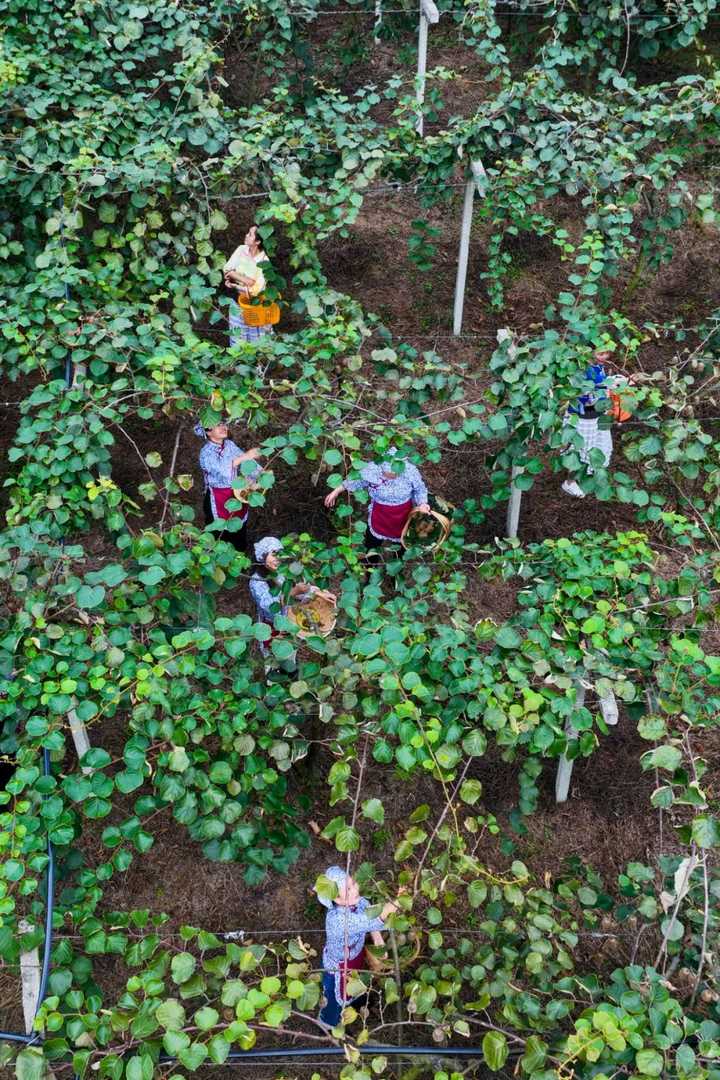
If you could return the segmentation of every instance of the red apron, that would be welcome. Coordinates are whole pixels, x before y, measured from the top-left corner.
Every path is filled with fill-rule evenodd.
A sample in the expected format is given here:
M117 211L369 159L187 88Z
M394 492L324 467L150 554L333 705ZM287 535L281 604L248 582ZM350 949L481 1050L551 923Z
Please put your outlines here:
M238 518L245 519L248 515L248 511L247 507L240 510L229 510L226 505L228 501L237 497L236 491L231 487L222 488L214 487L212 491L215 507L217 517L224 520L231 518Z
M361 970L367 968L365 949L363 948L355 958L341 964L339 968L340 978L340 985L341 1001L347 1000L346 995L346 991L347 973L356 970Z
M377 536L390 539L399 540L404 526L413 507L413 501L409 500L399 505L388 505L373 501L369 520L372 533Z

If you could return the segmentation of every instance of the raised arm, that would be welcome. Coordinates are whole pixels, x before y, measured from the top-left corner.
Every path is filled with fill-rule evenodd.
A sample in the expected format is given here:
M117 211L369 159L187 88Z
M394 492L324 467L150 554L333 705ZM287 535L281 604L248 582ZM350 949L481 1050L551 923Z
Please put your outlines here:
M428 502L428 491L426 486L418 469L413 465L409 463L405 466L409 471L408 476L412 489L412 500L415 507L428 511L430 508Z

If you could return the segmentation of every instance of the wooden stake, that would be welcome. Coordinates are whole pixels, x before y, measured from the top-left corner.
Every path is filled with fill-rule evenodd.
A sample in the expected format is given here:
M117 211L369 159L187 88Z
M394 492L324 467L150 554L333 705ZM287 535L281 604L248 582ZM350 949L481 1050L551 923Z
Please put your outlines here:
M79 760L89 751L90 745L86 727L84 722L78 718L75 709L70 709L68 715L70 728L77 755ZM82 771L84 774L93 773L93 768L86 766L82 766Z
M416 87L417 115L416 130L419 135L423 136L423 107L425 96L425 92L427 61L428 26L436 24L439 20L439 12L432 0L420 0L420 8L418 38L418 57Z
M564 753L558 761L555 790L556 803L563 803L567 801L574 762L568 758ZM585 694L585 686L579 677L575 682L576 690L575 707L579 709L584 706ZM565 729L566 737L573 742L577 740L577 732L569 720Z
M40 991L41 973L39 951L37 947L27 952L21 952L20 959L22 998L22 1003L26 1034L32 1033L35 1016L37 1011ZM18 925L20 933L24 934L32 932L35 927L22 918Z
M453 322L453 335L459 336L462 329L463 312L473 208L475 189L483 198L487 188L487 176L481 161L477 160L470 163L472 178L468 180L465 189L455 291Z

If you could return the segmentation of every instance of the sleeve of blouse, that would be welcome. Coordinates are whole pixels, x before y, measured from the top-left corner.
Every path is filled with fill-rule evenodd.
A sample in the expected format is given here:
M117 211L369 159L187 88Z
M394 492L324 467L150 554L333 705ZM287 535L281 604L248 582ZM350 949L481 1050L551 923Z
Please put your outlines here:
M261 618L269 621L273 621L273 613L271 609L275 601L267 581L261 578L251 578L249 585L249 589L258 609L258 613Z
M223 455L218 455L216 447L209 442L201 451L199 457L200 466L207 478L208 487L229 487L232 476L232 455L226 451Z
M329 915L326 921L329 936L331 935L341 942L345 934L349 935L368 933L385 929L385 924L381 918L369 918L364 910L350 911L349 909L335 908Z
M428 498L428 491L426 486L418 469L413 465L406 466L410 471L409 478L412 488L412 500L414 505L417 506L427 502Z
M353 492L367 487L368 482L364 478L360 477L355 480L349 479L344 480L342 485L345 490L349 492Z

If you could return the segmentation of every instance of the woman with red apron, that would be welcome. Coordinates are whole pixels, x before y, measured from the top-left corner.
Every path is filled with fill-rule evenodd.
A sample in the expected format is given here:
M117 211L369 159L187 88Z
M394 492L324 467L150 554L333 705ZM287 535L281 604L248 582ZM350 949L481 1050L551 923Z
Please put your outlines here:
M418 469L409 461L395 458L395 452L389 451L387 460L378 465L370 464L363 467L358 480L346 480L325 498L326 507L331 508L343 491L368 490L370 501L365 545L370 549L381 547L382 541L399 542L406 522L414 507L426 513L430 511L427 488Z
M205 485L204 502L203 506L206 526L217 520L239 519L243 526L237 531L225 530L220 536L227 540L239 551L245 553L247 549L247 530L248 508L230 509L227 504L238 496L238 489L233 487L240 467L244 461L255 461L260 455L260 449L254 448L245 452L228 437L228 426L224 422L205 429L201 422L195 426L195 432L206 440L198 458L203 474ZM262 472L259 467L243 481L246 487Z
M323 969L323 991L324 999L319 1020L330 1029L340 1024L343 1009L352 999L348 992L349 974L354 971L366 969L368 965L365 949L366 936L370 935L374 945L382 945L381 931L385 929L385 922L399 907L399 901L387 901L377 918L366 914L371 902L361 896L357 882L339 866L330 866L322 876L335 886L336 895L332 900L322 893L317 893L320 903L328 909L325 922L326 940L322 955Z

